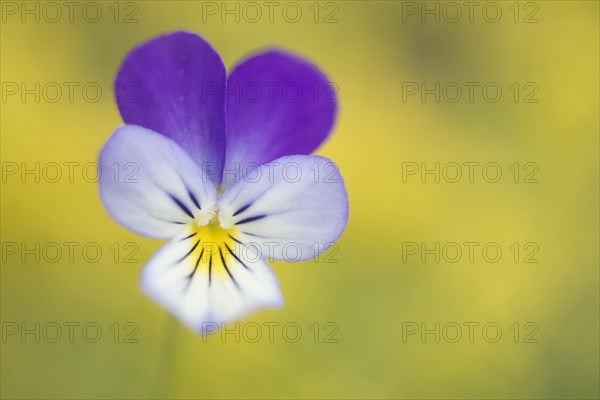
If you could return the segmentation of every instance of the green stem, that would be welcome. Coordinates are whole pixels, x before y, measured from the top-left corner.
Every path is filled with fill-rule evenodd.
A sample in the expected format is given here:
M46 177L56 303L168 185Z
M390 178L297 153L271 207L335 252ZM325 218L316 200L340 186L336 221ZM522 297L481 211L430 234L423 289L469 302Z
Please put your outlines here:
M177 355L177 345L179 340L178 336L180 331L179 322L169 314L164 333L162 349L160 355L156 378L154 383L153 398L162 399L174 398L173 392L176 387L174 378L178 375L173 373L175 367Z

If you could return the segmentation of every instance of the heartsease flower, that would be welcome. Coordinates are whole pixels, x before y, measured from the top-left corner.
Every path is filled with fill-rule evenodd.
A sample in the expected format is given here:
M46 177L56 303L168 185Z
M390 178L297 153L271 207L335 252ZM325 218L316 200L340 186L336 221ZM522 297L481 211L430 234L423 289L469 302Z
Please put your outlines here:
M266 260L271 259L299 261L314 258L338 239L346 226L348 215L348 200L344 183L334 163L323 157L310 155L326 138L334 123L337 107L331 96L327 79L316 67L300 58L280 51L270 51L254 55L238 64L227 77L220 57L207 42L196 34L177 32L157 37L135 48L127 55L118 72L115 83L117 104L125 125L116 130L100 152L100 196L110 215L123 226L143 236L170 240L152 257L142 271L141 286L144 292L194 330L204 332L207 326L236 320L259 308L281 306L282 298L277 281ZM109 171L133 166L136 173L125 178ZM122 96L120 90L128 91L135 96Z

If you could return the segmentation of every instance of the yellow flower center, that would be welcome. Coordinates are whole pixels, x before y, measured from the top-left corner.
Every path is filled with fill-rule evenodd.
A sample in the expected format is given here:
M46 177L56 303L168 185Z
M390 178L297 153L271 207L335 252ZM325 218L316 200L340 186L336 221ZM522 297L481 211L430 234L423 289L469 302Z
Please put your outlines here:
M223 228L224 223L219 218L217 208L210 210L210 214L206 213L196 218L195 222L190 224L188 228L188 233L186 240L190 246L190 250L185 257L193 260L193 273L206 268L209 269L209 276L219 278L229 271L227 266L233 266L239 253L240 247L240 243L235 238L239 231L233 227Z
M190 228L190 233L196 233L196 237L200 240L200 244L205 250L206 255L214 254L218 254L219 247L223 247L223 250L227 250L224 244L228 244L230 247L236 243L234 239L238 233L237 229L233 228L225 229L219 221L218 215L216 214L209 220L208 224L202 225L196 224L192 224Z

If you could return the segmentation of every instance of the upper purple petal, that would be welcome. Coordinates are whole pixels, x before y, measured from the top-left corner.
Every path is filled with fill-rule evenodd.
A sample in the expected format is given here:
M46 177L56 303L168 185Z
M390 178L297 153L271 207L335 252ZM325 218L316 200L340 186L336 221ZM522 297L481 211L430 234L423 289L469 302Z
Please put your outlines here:
M200 165L212 174L213 182L220 185L221 173L225 156L225 111L224 106L225 68L218 54L206 41L196 34L184 32L177 32L155 38L133 49L126 57L117 74L115 85L116 100L122 117L125 123L138 125L160 133L176 141Z
M286 155L306 155L312 153L325 139L333 126L337 108L335 84L329 82L325 75L313 65L298 57L278 51L270 51L249 58L237 66L228 77L226 102L227 116L227 136L224 187L237 179L234 175L234 171L244 171Z

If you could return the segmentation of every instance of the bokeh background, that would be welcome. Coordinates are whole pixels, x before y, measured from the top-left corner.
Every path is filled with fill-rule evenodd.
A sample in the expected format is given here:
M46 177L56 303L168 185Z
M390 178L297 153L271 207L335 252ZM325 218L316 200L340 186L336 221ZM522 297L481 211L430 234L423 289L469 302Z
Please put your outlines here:
M4 335L1 344L1 398L599 398L599 258L598 211L599 9L597 1L496 2L503 15L497 23L488 22L481 12L488 2L477 2L472 23L465 14L455 23L453 11L440 2L440 22L407 12L411 6L436 8L435 2L356 1L296 2L304 14L297 23L287 22L277 10L271 23L266 14L257 22L205 14L203 1L96 2L104 14L96 24L83 19L81 1L71 23L66 15L53 23L54 13L41 2L2 2L1 73L2 241L32 246L56 242L98 243L104 253L98 263L87 262L77 249L71 263L64 254L56 263L3 252L1 272L1 318L4 331L15 325L35 330L35 323L98 323L104 331L98 343L89 343L76 328L73 344L63 324L63 338L51 344L51 330L36 343L35 336ZM65 177L55 183L7 174L12 166L94 162L104 141L121 122L109 89L117 67L131 47L158 34L183 29L199 33L217 49L228 68L249 52L272 45L296 52L318 64L339 87L340 114L334 133L318 152L338 162L350 193L350 220L334 257L339 262L274 263L286 302L284 309L260 311L241 321L241 327L255 322L263 327L263 337L255 343L217 334L205 340L170 321L170 316L139 292L138 275L142 265L162 243L136 236L112 222L99 201L97 185L84 180L77 166L73 183ZM502 180L488 184L479 173L472 184L465 177L456 183L402 176L403 162L434 163L497 162L502 168ZM404 83L497 82L503 89L502 99L490 104L476 89L473 103L464 98L455 103L416 96L402 100ZM477 250L473 263L464 255L456 264L403 253L403 243L498 242L504 255L497 263L486 262ZM6 83L78 82L72 103L65 92L56 103L8 94ZM454 322L463 327L462 338L451 344L451 330L436 343L434 335L406 335L406 322L433 328ZM88 82L98 83L104 92L98 102L85 101L80 89ZM502 328L502 337L493 344L482 335L481 326L493 322ZM296 322L303 330L296 344L283 337L281 326ZM537 164L536 183L523 183L526 162ZM528 81L538 86L535 103L523 102ZM124 263L127 242L139 246L134 263ZM135 323L137 343L124 343L127 322ZM524 263L528 241L537 246L536 263ZM23 14L23 7L40 7L40 21ZM465 321L480 324L471 343ZM509 167L517 161L522 173L517 184ZM509 247L516 241L522 249L516 263ZM272 343L267 338L269 322L278 323ZM517 103L510 88L516 81L522 87ZM115 243L122 248L116 263L110 247ZM219 9L236 7L234 2L215 2ZM117 344L113 340L115 321L121 328ZM518 322L520 335L515 344L514 324ZM314 339L315 322L321 335Z

